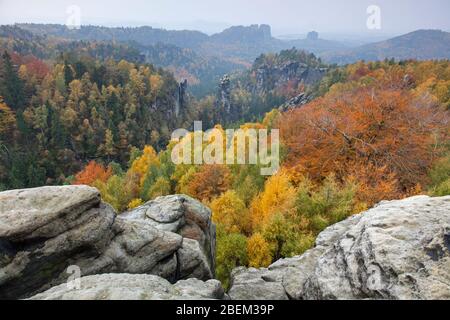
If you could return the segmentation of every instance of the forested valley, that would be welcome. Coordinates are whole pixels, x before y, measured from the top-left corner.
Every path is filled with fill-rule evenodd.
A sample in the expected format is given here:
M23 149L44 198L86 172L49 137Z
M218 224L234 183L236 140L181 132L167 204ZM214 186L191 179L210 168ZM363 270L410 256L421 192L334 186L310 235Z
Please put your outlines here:
M164 195L179 193L198 199L211 208L217 228L216 273L226 286L232 269L238 266L266 267L276 260L301 254L314 245L315 237L328 226L372 207L381 200L398 199L420 194L450 195L450 64L449 60L359 62L345 66L327 65L314 55L294 49L260 55L250 68L224 77L215 85L215 90L199 97L189 93L189 84L177 81L172 72L147 63L139 50L126 44L104 41L76 41L55 37L47 38L16 27L1 27L0 39L0 190L28 188L46 185L85 184L98 188L104 200L121 213ZM204 128L279 129L281 140L281 169L271 177L260 176L260 165L175 165L171 160L171 133L178 128L191 129L193 121L203 121Z

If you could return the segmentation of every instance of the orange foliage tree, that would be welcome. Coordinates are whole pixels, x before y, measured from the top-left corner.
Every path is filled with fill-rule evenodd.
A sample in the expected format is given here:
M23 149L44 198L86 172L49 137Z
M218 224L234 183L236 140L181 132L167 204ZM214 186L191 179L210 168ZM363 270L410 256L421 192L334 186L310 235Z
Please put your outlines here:
M189 194L198 199L202 201L210 201L214 198L220 195L229 189L231 182L231 174L229 168L223 165L205 165L201 167L200 166L200 170L194 174L188 185L188 190Z
M283 115L280 120L281 137L283 142L288 148L287 165L295 172L308 176L315 181L321 181L332 172L341 182L350 177L356 178L361 187L359 194L360 200L372 204L384 198L393 198L401 196L426 181L427 172L438 150L439 141L446 141L438 136L448 130L448 116L437 108L421 105L407 90L389 89L382 89L371 87L362 87L340 92L332 92L324 97L316 100L306 106Z
M73 184L78 185L93 185L95 181L107 182L112 173L112 168L110 167L106 168L101 164L96 163L95 161L91 161L84 169L75 176L75 180Z

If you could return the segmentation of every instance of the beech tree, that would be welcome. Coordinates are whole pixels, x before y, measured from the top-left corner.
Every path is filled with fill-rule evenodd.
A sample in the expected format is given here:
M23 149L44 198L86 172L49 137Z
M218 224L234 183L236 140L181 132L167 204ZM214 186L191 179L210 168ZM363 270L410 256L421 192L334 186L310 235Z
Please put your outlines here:
M189 194L202 201L211 201L213 198L218 196L229 189L231 183L231 179L230 170L226 166L222 165L205 165L200 168L198 172L194 173L189 183L188 188Z
M159 164L159 159L158 161L157 155L154 149L150 146L146 146L143 151L143 154L134 161L130 169L132 173L134 173L139 177L141 186L143 185L147 174L151 165L155 165Z
M272 253L269 245L264 238L260 233L254 233L249 239L247 245L247 249L249 262L249 266L256 268L267 267L273 262Z
M439 152L439 139L448 124L448 116L443 114L437 109L420 105L408 92L397 90L380 90L373 88L360 88L346 92L332 93L311 103L300 110L295 110L284 115L280 121L282 141L288 148L288 156L287 163L290 169L309 176L315 181L320 181L333 172L340 182L351 176L356 176L366 188L359 193L360 199L371 204L382 199L376 197L377 193L381 196L391 193L390 198L394 198L426 182L427 172L434 158ZM381 181L385 184L387 193L382 186Z
M291 183L288 175L284 172L281 172L269 178L266 183L263 192L253 200L250 209L253 228L254 230L258 230L268 222L272 215L279 213L287 214L294 208L296 191Z
M234 233L250 234L250 218L248 210L243 202L235 191L230 190L215 199L211 202L210 207L213 213L213 221L218 224L220 224L225 232Z
M217 233L216 262L216 273L217 277L222 283L225 288L228 288L229 284L229 277L233 269L240 266L248 266L247 247L247 238L243 235L236 233L229 234L218 228Z

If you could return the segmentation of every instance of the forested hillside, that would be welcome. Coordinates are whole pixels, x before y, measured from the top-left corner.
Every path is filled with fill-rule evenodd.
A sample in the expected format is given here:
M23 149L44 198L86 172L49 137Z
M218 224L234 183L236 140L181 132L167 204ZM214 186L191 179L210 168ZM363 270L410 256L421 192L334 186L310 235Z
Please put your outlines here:
M219 124L235 126L250 121L262 120L264 114L283 105L288 104L300 96L305 103L315 92L315 88L328 70L321 60L312 54L294 48L274 54L263 54L258 57L249 69L242 72L224 76L219 83L217 91L203 98L198 101L198 109L202 111L201 119L209 127Z
M195 120L202 120L207 129L217 124L229 124L257 118L286 101L295 91L320 80L324 72L317 71L321 63L312 55L294 50L289 50L276 55L261 56L249 72L237 75L232 82L227 76L220 82L213 78L205 79L200 67L208 68L207 62L197 61L195 53L191 53L192 70L199 72L199 82L218 88L212 94L199 100L194 99L189 93L185 83L178 83L170 71L175 71L169 66L167 71L144 63L145 57L135 47L107 42L72 41L35 35L16 27L1 27L0 46L2 53L0 68L0 95L4 101L3 109L7 115L1 139L2 188L17 188L60 183L91 160L107 162L113 161L122 166L126 164L134 146L140 150L147 144L158 150L166 145L173 130L182 127L189 128ZM185 54L179 56L176 47L170 56L161 55L159 50L146 52L163 64L172 62L177 65L177 59L184 59ZM180 75L189 79L189 74Z
M172 72L178 81L182 81L186 80L193 95L202 97L210 93L214 87L220 80L223 75L232 72L238 72L247 68L251 64L243 61L228 59L222 59L217 57L200 55L193 50L188 48L182 48L168 44L159 43L152 46L145 46L134 44L133 47L138 48L148 62L164 68Z
M131 46L124 44L120 44L104 41L72 41L62 38L52 38L36 35L30 32L16 26L0 26L0 47L2 51L6 50L11 53L16 53L23 56L32 55L37 58L46 60L48 59L53 60L59 57L62 53L81 57L85 56L91 58L102 60L111 59L118 60L125 59L131 62L140 63L145 63L145 56L137 49Z
M142 46L153 46L162 44L174 46L184 49L191 49L205 58L212 57L242 61L250 63L262 53L272 53L295 47L317 54L347 48L338 42L317 39L281 40L273 37L271 27L267 25L233 26L210 36L199 31L181 30L169 30L154 28L146 26L133 28L111 28L96 26L82 26L77 30L70 29L63 25L51 24L17 24L21 29L26 30L40 36L47 36L71 40L100 41L114 41L122 43L135 43Z
M129 62L147 62L156 66L170 69L179 81L187 79L192 93L200 98L214 90L214 86L224 74L230 74L247 69L260 54L272 54L293 48L313 53L328 63L347 64L362 60L377 61L394 58L398 60L415 59L421 60L432 59L446 59L450 58L449 43L449 33L438 30L419 30L384 41L352 48L339 42L321 39L317 33L311 32L312 36L305 39L283 40L273 37L270 25L234 26L209 36L201 32L185 30L179 31L148 27L128 28L111 28L96 26L84 26L74 30L62 25L50 24L17 24L13 26L0 26L0 35L21 39L20 43L24 48L31 45L27 41L33 39L33 43L27 50L41 58L42 50L50 52L43 44L66 42L77 43L81 42L100 43L107 46L114 42L114 58L126 54ZM106 51L97 49L99 54L112 53L108 47Z
M193 111L186 104L180 105L178 84L170 73L149 65L135 64L125 60L97 59L90 56L114 55L114 50L93 44L85 46L78 44L74 54L66 53L49 62L45 62L31 55L24 56L14 53L3 52L0 67L0 95L2 99L2 129L0 139L2 145L1 158L2 188L16 188L61 183L65 175L75 172L88 160L97 159L116 162L124 165L129 158L130 146L142 147L148 143L156 147L167 144L171 131L191 122L190 116ZM79 47L83 55L75 54Z

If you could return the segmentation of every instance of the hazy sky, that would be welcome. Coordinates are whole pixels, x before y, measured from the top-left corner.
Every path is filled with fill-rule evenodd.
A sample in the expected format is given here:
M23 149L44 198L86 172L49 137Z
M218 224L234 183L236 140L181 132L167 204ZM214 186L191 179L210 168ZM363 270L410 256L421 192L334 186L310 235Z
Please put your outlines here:
M9 24L17 22L65 23L68 15L66 11L71 4L81 7L81 24L109 25L149 25L171 29L196 28L209 33L218 31L230 25L270 24L277 35L294 33L301 34L314 29L323 33L361 34L370 33L399 34L423 28L443 29L450 32L450 0L429 0L425 1L409 0L245 0L38 0L0 0L0 24ZM366 26L368 15L366 11L369 5L378 5L381 10L381 31L368 30Z

